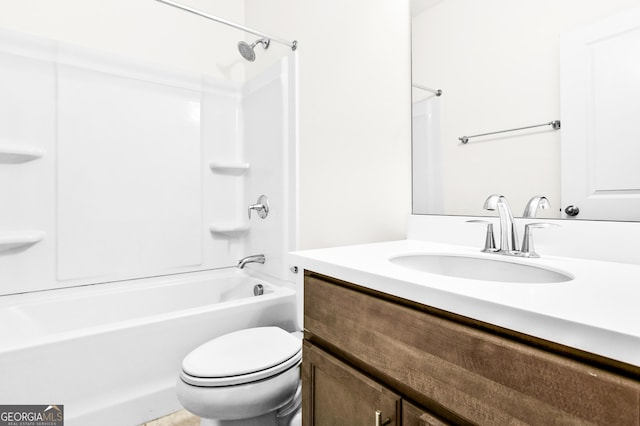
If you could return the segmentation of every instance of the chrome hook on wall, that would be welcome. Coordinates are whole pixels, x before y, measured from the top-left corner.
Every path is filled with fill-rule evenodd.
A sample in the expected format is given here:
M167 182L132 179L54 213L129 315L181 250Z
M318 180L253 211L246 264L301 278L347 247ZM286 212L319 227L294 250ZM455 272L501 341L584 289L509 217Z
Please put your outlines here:
M256 204L248 205L248 218L251 219L251 215L252 209L256 211L261 219L265 219L268 215L269 211L269 205L267 197L265 195L261 195L258 199Z

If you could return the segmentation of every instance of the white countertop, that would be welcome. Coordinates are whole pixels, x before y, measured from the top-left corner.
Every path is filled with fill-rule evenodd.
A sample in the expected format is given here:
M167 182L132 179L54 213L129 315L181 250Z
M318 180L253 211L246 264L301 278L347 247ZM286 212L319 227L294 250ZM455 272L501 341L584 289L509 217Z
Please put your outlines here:
M403 240L388 242L294 252L289 255L290 264L312 271L437 308L634 365L640 367L640 265L563 257L545 256L539 259L524 259L479 252L478 248L414 240ZM391 263L389 259L397 255L431 253L479 256L540 266L567 272L575 278L571 281L556 283L505 283L455 278L418 271Z

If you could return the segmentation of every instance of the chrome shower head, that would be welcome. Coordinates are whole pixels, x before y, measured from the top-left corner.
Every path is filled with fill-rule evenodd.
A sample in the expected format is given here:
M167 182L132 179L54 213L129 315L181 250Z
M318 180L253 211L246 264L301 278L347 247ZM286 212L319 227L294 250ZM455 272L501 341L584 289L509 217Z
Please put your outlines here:
M254 49L257 44L261 44L264 49L269 48L270 40L266 38L261 39L257 40L253 43L249 44L243 41L238 42L238 50L244 59L251 62L255 61L256 56Z

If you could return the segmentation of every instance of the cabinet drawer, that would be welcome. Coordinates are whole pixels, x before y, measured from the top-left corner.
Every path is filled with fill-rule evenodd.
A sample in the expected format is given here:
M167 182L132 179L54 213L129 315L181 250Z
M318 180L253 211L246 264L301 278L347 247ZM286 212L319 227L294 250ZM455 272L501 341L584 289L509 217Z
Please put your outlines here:
M448 413L476 424L536 424L540 425L565 424L640 425L640 384L634 380L443 318L377 297L310 275L305 278L305 330L308 339L326 347L420 404L439 414Z

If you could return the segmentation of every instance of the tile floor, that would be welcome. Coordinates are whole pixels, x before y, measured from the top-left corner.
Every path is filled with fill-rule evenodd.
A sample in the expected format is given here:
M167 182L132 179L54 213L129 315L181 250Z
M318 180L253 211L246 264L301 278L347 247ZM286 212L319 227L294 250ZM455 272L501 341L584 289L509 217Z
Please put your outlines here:
M140 426L199 426L200 418L192 414L185 410L181 410L161 418L146 423Z

